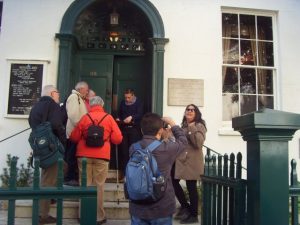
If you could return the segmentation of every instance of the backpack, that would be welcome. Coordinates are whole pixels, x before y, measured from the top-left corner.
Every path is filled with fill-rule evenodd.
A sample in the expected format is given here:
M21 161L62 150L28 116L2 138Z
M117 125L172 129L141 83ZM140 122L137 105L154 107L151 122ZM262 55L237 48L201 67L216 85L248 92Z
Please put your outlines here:
M149 145L144 149L141 146L139 142L133 144L134 151L131 155L126 167L124 188L125 192L125 197L135 203L142 204L152 203L157 201L162 198L166 190L166 184L167 182L163 175L159 171L156 160L152 153L161 143L160 141L156 140Z
M100 120L98 124L95 124L94 121L89 114L87 114L90 119L92 122L92 124L88 126L86 140L86 145L90 147L102 147L104 144L104 127L99 124L103 121L103 119L109 114L107 114Z
M33 128L31 132L28 140L33 151L33 157L40 160L40 167L44 169L47 168L57 162L59 158L63 158L64 154L64 147L56 135L53 133L52 129L51 124L49 121L45 121L40 124L35 128Z

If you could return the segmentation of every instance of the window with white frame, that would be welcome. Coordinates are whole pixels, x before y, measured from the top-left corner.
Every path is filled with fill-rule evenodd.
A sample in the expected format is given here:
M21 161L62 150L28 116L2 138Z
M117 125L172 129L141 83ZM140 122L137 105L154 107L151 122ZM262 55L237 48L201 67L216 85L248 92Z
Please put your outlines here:
M275 75L276 69L274 63L274 53L273 16L263 15L222 12L222 31L223 53L222 80L223 119L223 121L229 121L234 117L258 110L262 108L274 108L274 93Z
M0 31L1 31L2 17L3 3L4 2L0 1Z

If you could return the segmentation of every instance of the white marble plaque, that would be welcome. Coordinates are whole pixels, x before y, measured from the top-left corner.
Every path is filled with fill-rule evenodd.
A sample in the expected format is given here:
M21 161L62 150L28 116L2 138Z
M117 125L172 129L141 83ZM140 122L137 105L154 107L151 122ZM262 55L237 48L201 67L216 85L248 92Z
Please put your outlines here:
M204 80L200 79L181 79L169 78L168 81L168 105L171 106L185 106L189 104L194 104L201 107L204 106Z

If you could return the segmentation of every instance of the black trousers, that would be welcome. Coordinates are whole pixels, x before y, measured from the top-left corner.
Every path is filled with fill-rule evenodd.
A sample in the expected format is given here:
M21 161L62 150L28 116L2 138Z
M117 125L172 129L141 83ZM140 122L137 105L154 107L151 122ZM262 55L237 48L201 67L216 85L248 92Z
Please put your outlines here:
M67 163L68 167L65 178L64 180L67 181L74 180L78 181L78 168L76 154L76 147L77 145L70 140L68 138L67 143L67 145L65 153L65 162Z
M132 144L140 140L141 140L142 136L140 129L140 127L136 126L130 127L126 127L126 126L121 128L122 133L123 137L122 143L119 146L119 156L120 154L119 160L120 168L123 173L124 174L125 174L126 166L129 159L129 148L131 145Z
M181 186L179 182L180 182L180 179L176 179L174 178L175 170L175 164L174 164L171 171L172 182L174 190L176 197L180 204L182 208L187 208L193 217L198 215L198 198L199 200L197 189L197 180L186 180L186 185L188 193L189 199L190 200L188 204L188 202L182 187Z

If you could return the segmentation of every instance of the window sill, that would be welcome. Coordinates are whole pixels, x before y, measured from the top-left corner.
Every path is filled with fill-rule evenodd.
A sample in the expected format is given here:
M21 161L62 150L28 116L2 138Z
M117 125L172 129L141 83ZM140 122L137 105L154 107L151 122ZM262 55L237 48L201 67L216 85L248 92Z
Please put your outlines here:
M218 135L221 136L241 136L241 135L238 131L234 131L233 128L229 127L223 127L218 130Z

